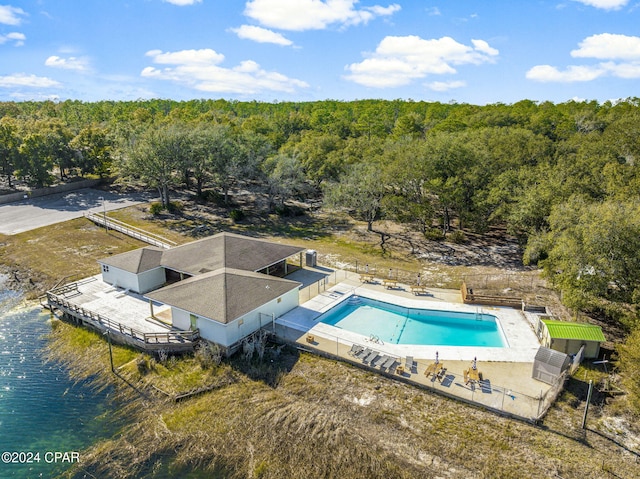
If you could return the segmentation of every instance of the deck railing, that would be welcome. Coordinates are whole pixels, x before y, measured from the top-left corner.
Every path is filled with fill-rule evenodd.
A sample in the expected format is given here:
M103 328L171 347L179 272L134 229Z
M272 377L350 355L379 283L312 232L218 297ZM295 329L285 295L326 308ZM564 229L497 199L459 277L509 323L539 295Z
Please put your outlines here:
M134 328L124 325L109 318L84 308L65 299L50 291L47 294L47 303L75 317L91 322L108 330L120 333L146 345L170 344L185 344L193 342L199 338L199 331L179 331L181 330L162 332L144 332Z
M101 215L93 213L85 214L85 217L98 225L115 230L146 243L162 248L167 249L177 245L177 243L161 236L154 234L133 226L127 224L121 221Z

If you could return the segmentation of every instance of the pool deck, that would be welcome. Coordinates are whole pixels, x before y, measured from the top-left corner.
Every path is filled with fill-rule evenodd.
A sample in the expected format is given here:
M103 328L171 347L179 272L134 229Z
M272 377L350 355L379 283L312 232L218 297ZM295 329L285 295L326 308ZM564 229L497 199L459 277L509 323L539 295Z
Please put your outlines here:
M479 361L523 362L532 364L540 344L534 332L535 315L510 308L467 305L462 303L459 291L430 289L424 294L416 296L403 289L386 289L376 284L364 284L352 279L347 279L282 316L278 321L304 332L335 340L338 335L345 343L368 344L370 337L331 326L317 321L320 315L348 297L354 295L391 303L410 308L418 308L473 313L484 313L496 316L509 346L504 348L419 345L410 345L383 343L374 344L378 349L398 357L410 355L425 360L433 360L437 351L441 360L471 361L475 357Z
M424 294L414 296L407 285L399 285L398 289L386 289L380 284L362 284L356 274L347 278L276 320L279 333L302 348L331 355L352 363L455 398L529 420L537 419L548 400L541 400L552 387L532 378L533 361L540 344L534 332L535 315L510 308L466 305L462 303L459 291L427 288ZM488 313L497 317L509 344L507 348L401 345L372 341L368 337L318 322L319 316L353 294L408 307L441 310ZM396 359L392 368L385 369L377 365L368 364L349 353L354 344ZM474 384L465 382L464 371L469 368L475 356L483 381ZM440 379L424 375L434 361L436 350L446 371ZM405 367L407 355L414 358L413 366L409 371Z

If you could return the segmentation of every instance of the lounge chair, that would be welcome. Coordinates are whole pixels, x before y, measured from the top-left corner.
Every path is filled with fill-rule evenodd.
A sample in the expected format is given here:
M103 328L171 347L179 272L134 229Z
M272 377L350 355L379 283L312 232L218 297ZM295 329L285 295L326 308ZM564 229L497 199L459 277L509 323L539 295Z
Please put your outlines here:
M370 354L372 353L372 350L368 348L364 349L363 349L357 353L354 354L355 357L361 360L362 360Z
M384 363L381 367L390 371L395 363L396 363L396 359L392 357L388 357L388 358Z
M354 356L355 356L364 349L364 347L356 344L353 344L350 351L349 350L349 355Z
M415 362L413 357L412 356L408 356L406 357L405 366L405 370L408 372L412 372Z
M372 362L372 366L375 367L379 367L383 365L389 358L389 356L385 355L383 355L378 357Z
M380 354L376 351L371 351L371 353L362 360L364 361L362 362L371 364L378 356Z

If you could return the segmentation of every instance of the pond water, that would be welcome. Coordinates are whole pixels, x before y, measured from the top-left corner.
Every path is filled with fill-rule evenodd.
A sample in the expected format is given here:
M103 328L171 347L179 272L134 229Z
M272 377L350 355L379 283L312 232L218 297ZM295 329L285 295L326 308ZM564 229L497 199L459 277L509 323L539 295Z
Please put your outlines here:
M82 451L98 440L113 435L118 426L111 418L110 411L115 406L109 399L109 392L96 393L87 383L74 383L60 364L44 362L43 353L47 335L51 329L49 313L43 313L39 305L23 305L18 294L3 288L0 277L0 455L0 478L29 479L43 477L48 478L69 468L71 462L77 457L81 460Z

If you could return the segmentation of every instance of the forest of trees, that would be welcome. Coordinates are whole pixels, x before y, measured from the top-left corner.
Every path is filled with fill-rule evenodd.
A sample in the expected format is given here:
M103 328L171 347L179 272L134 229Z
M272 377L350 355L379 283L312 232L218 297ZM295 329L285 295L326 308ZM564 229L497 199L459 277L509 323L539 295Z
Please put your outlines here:
M259 185L268 197L270 209L283 208L289 199L314 199L342 209L371 227L379 219L392 219L434 238L455 229L481 233L494 226L506 227L523 245L525 263L540 266L549 282L561 292L564 303L570 308L616 323L629 334L626 346L620 350L621 358L640 375L640 322L637 308L640 296L640 103L637 97L614 103L572 102L557 104L524 100L514 104L476 105L395 100L327 101L300 103L273 103L202 100L185 101L151 100L128 102L0 102L0 172L6 190L12 188L16 178L36 188L73 174L126 177L156 189L164 207L168 205L173 188L188 185L201 196L205 190L215 190L227 203L235 186ZM640 395L638 381L629 385Z

